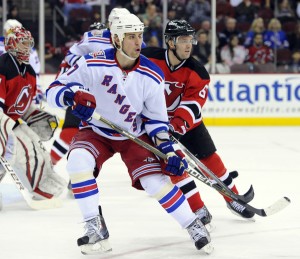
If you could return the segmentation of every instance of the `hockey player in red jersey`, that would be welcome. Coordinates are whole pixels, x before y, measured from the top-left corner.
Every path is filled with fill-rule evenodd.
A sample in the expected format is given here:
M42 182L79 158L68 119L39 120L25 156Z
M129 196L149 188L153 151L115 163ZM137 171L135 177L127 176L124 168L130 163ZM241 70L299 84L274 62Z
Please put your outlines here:
M45 149L41 141L50 139L57 124L56 117L35 107L32 102L37 90L36 81L36 75L33 69L29 63L29 55L34 42L30 32L22 27L14 27L9 30L5 38L5 46L6 52L0 56L0 154L8 160L25 187L30 193L34 199L49 199L60 195L66 186L64 179L54 173L50 159L50 155ZM3 172L0 167L0 179L2 179Z
M174 20L167 23L165 30L165 41L167 46L167 50L160 48L146 48L141 51L146 56L163 70L165 77L165 93L166 101L170 122L169 126L170 130L180 141L190 151L231 189L234 193L239 193L233 181L237 174L236 172L230 173L228 172L219 156L216 152L216 148L212 139L203 121L202 108L206 101L208 93L208 86L210 82L210 76L204 67L191 56L192 48L197 42L194 36L195 32L194 28L184 20ZM195 213L197 210L205 216L205 211L201 211L206 207L196 191L196 185L192 178L186 173L181 178L177 178L172 177L172 181L178 185L187 196L191 207ZM245 218L252 218L255 214L229 198L224 196L227 206L233 213ZM212 218L209 213L206 213L208 221Z

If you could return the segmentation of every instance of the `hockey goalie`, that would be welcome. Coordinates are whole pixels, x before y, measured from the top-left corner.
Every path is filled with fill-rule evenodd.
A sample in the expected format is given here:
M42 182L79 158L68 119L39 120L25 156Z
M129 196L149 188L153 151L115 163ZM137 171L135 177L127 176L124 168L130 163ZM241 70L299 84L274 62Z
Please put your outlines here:
M36 76L34 70L29 64L29 55L34 42L30 32L22 27L16 27L11 29L5 39L5 49L8 52L0 56L0 153L11 165L25 187L30 193L33 199L39 200L48 199L59 196L67 186L67 182L53 171L50 155L46 150L42 142L48 140L52 137L57 125L56 117L46 112L35 107L32 101L36 94ZM4 175L4 167L0 168L0 182Z

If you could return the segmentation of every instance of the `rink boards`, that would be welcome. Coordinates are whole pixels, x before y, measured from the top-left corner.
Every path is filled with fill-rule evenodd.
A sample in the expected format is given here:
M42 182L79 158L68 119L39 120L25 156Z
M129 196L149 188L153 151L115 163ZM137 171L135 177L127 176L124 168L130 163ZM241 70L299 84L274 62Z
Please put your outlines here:
M300 126L300 74L229 74L223 75L217 74L211 76L211 81L209 87L208 99L203 109L203 115L206 125L217 126ZM41 84L44 89L54 80L55 74L41 75ZM52 110L60 119L62 124L64 117L64 111L60 109ZM50 108L46 104L46 109Z

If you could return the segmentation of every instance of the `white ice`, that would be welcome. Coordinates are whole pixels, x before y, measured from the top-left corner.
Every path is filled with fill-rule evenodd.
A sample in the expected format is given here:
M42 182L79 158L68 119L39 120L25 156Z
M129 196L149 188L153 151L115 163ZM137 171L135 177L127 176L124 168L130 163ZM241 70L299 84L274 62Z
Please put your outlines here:
M73 259L88 258L163 259L178 258L182 259L203 258L222 258L234 259L249 258L253 259L300 258L300 127L208 127L226 167L231 170L236 169L241 174L235 181L241 193L246 192L252 183L255 191L255 198L250 204L258 208L265 208L283 196L289 197L292 201L290 205L282 211L269 217L256 216L256 222L249 222L241 219L231 213L226 207L223 198L214 190L197 181L202 197L213 216L213 223L216 228L211 234L215 250L210 256L196 250L186 231L181 229L177 223L161 208L155 200L147 196L144 192L132 189L126 169L118 155L106 162L98 179L102 205L104 214L110 233L110 239L113 249L111 253L95 256L82 256L76 244L76 240L83 232L80 212L75 201L69 197L67 191L63 194L63 208L50 210L36 211L30 210L7 175L0 186L3 197L3 209L0 213L0 259ZM62 160L56 167L57 172L67 178L67 174L65 170L66 161ZM50 148L51 142L46 147Z

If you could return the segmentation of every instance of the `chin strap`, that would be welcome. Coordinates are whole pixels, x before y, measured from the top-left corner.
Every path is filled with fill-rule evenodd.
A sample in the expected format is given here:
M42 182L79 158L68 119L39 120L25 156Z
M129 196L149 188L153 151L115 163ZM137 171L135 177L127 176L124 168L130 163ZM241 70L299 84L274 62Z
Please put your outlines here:
M187 59L181 59L177 54L176 49L176 45L174 50L173 48L172 51L176 58L181 62Z
M122 55L127 58L133 61L137 59L135 58L133 58L129 56L125 53L121 47L119 48L116 47L117 51L118 49Z

